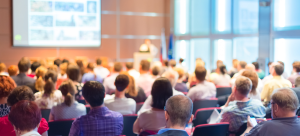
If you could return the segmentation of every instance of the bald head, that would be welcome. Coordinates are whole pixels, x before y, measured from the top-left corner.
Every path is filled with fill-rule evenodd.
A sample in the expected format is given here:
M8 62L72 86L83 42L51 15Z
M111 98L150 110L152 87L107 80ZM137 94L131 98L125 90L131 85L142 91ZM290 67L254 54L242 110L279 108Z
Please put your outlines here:
M172 87L176 87L175 86L179 77L179 74L175 71L173 70L169 70L165 72L162 74L162 78L163 77L167 78L170 82L172 86Z
M176 95L169 98L166 103L166 110L169 116L170 121L173 126L177 125L180 126L185 127L187 123L188 123L190 119L192 114L193 104L190 98L187 97L182 95Z
M241 94L246 96L247 95L248 95L252 88L252 82L249 78L242 76L240 76L240 78L239 76L235 82L235 84L237 92L239 92Z
M255 66L252 64L247 64L245 68L247 70L255 71Z
M297 110L299 105L299 101L297 96L294 91L288 88L282 88L274 90L274 91L271 97L271 101L272 99L273 103L276 103L281 109L285 109L282 111L295 111Z

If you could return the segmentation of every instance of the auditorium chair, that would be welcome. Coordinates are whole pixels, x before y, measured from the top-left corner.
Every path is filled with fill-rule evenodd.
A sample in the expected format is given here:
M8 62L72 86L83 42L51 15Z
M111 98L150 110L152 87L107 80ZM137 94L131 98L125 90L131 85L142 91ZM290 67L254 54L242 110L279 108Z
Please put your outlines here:
M218 99L216 98L212 98L214 99L206 100L198 100L193 102L193 114L195 114L195 112L199 109L204 108L217 107L218 103Z
M135 136L138 134L134 134L133 131L133 125L137 118L137 114L132 114L128 115L123 115L123 130L122 134L128 136Z
M220 107L213 107L211 108L202 108L197 110L194 115L193 126L195 126L203 124L207 124L207 121L210 117L214 110L215 109L217 109L220 113L221 111Z
M49 127L48 134L50 136L68 136L73 122L76 119L66 119L64 120L49 121L48 123Z
M158 131L146 130L144 131L143 131L137 136L150 136L155 135L159 132Z
M86 105L86 101L81 99L77 101L80 103Z
M144 102L139 102L141 103L137 103L136 106L136 113L138 113L138 112L141 108L143 106Z
M228 136L229 123L227 122L221 122L223 123L209 124L204 124L196 126L194 132L193 131L193 136Z
M232 90L233 89L229 86L217 86L216 91L216 96L217 98L221 96L226 96L231 94Z
M49 120L49 117L51 109L41 109L41 113L43 119L44 117L48 123Z
M88 114L91 108L90 105L85 105L86 109L86 113Z

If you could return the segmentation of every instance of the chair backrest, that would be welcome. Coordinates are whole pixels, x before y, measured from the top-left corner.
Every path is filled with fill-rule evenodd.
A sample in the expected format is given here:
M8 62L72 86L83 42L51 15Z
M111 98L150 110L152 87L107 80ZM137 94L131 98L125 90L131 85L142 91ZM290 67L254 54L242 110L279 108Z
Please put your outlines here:
M213 100L202 100L194 101L193 104L193 114L195 114L195 112L199 109L204 108L217 107L218 101L217 99Z
M193 126L195 126L203 124L207 124L207 120L209 119L211 115L215 108L216 109L220 112L221 112L221 111L220 107L213 107L211 108L204 108L198 109L195 113L194 119L193 122Z
M83 104L86 105L86 101L84 100L78 100L78 102Z
M68 119L64 120L50 121L48 123L49 127L48 134L49 136L54 135L68 136L73 122L76 119Z
M42 118L45 118L47 122L49 121L49 117L51 109L41 109Z
M235 134L237 136L239 136L243 134L247 128L247 123L244 123L238 130Z
M218 87L220 88L216 88L216 97L227 95L230 95L232 91L232 88L230 87Z
M138 113L138 112L141 108L143 106L144 102L139 102L141 103L137 103L136 106L136 113Z
M194 132L193 131L193 136L201 136L199 135L204 136L226 136L228 135L229 123L227 122L221 122L223 123L209 124L204 124L196 126Z
M85 105L86 109L86 113L88 114L91 108L90 105Z
M138 135L141 136L149 136L152 135L150 136L155 135L159 132L158 131L146 130L144 131L143 131Z
M133 125L137 118L137 115L136 114L132 114L130 115L124 115L123 118L123 130L122 134L128 136L135 136L137 135L133 133Z

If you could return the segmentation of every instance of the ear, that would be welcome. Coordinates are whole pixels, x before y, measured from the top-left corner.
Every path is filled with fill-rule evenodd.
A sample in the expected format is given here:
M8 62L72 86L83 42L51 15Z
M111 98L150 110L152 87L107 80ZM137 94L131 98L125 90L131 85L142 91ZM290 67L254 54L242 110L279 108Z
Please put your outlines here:
M279 108L277 104L273 104L273 112L278 112Z
M192 123L194 116L192 113L190 120L189 118L188 124L191 123Z
M165 110L165 119L168 120L169 120L169 116L167 112Z
M233 85L232 93L235 92L236 92L236 87L237 86Z

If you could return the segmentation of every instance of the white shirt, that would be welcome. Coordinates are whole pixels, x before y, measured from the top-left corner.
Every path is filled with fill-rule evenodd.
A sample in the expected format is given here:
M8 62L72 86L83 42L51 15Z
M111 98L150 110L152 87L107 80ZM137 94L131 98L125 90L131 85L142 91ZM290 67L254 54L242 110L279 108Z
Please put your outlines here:
M111 93L115 92L116 87L115 87L114 83L116 78L119 74L120 73L115 73L110 76L104 79L103 86L105 87L105 91L107 94L111 94Z
M148 51L148 47L149 47L149 51L150 51L151 54L154 58L158 53L158 49L152 44L149 45L149 46L146 44L143 44L141 45L139 50L142 51Z
M22 135L20 136L41 136L37 131L38 129L37 128L33 130Z
M128 71L128 74L134 78L135 80L136 82L138 78L139 78L140 74L140 73L134 69L132 69Z
M108 69L104 67L100 66L98 66L94 68L94 73L102 77L102 78L106 78L110 73Z
M137 122L139 126L143 131L146 130L158 130L162 129L166 127L166 122L165 115L164 111L157 111L150 109L147 110L143 112L138 116L138 120Z
M195 86L190 89L187 95L192 101L201 100L205 100L213 98L217 97L216 96L216 88L214 84L210 82L204 81L200 83L199 83Z
M57 90L54 91L56 92L54 92L52 97L47 97L42 95L44 95L44 92L38 92L34 94L35 98L35 100L36 104L40 107L38 108L45 109L52 109L52 107L57 105L63 102L63 97L61 91Z
M155 81L149 73L145 73L147 74L141 74L137 81L136 80L137 86L141 87L144 91L147 97L148 96L152 93L151 92L152 86L154 82Z
M252 99L256 99L260 101L261 101L260 91L259 93L258 89L256 89L256 95L254 95L250 93L248 94L248 98Z
M6 72L0 72L0 75L4 76L8 76L10 75Z
M113 98L105 100L104 103L107 108L113 111L115 111L121 113L122 115L135 114L136 112L136 104L135 100L134 100L131 98L121 98L113 97Z
M218 74L213 80L214 84L218 86L230 86L230 76L228 74L222 75L223 74Z

